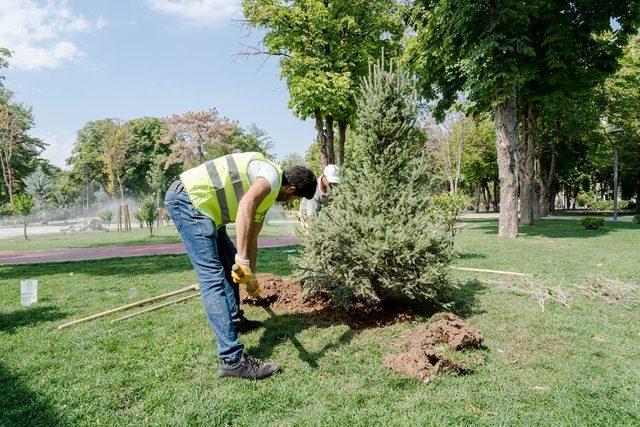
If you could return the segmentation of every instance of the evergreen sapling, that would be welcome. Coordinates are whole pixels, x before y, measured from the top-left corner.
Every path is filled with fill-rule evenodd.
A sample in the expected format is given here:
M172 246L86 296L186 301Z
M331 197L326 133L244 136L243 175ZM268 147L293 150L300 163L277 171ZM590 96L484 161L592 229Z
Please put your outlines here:
M448 267L452 259L451 237L442 226L433 223L433 217L429 212L429 196L427 191L429 178L427 161L417 155L420 141L415 125L418 107L411 79L404 72L381 60L372 67L369 76L362 80L360 95L357 100L358 114L356 125L353 159L341 172L341 182L336 194L312 224L308 232L301 236L302 256L292 259L297 268L296 275L302 282L306 295L330 291L335 304L348 308L356 301L372 306L392 302L436 302L444 305Z

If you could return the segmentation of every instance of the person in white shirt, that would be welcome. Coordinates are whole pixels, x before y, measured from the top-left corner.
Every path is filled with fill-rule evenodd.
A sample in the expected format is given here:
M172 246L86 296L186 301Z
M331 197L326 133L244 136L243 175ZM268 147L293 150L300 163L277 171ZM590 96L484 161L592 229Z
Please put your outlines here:
M307 229L310 221L317 216L321 209L327 204L332 188L338 185L340 181L338 166L330 164L324 168L323 173L317 180L317 185L315 195L310 199L302 199L300 203L299 218L303 229Z

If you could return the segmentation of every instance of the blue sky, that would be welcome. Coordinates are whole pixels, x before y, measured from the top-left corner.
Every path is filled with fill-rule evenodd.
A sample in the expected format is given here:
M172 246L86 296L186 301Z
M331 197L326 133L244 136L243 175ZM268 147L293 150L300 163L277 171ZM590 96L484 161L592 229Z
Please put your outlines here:
M298 120L287 107L288 96L286 85L280 80L277 58L270 58L263 66L264 57L239 58L235 55L243 49L241 43L256 45L261 35L253 30L251 34L233 19L241 19L240 0L0 0L0 44L15 51L11 67L6 74L5 85L15 92L17 98L33 107L36 123L33 134L46 140L50 145L43 156L62 167L72 148L76 132L86 121L108 117L127 119L143 116L159 116L214 107L222 114L245 125L254 123L266 131L275 143L274 153L280 158L293 151L303 154L312 142L314 135L312 123Z

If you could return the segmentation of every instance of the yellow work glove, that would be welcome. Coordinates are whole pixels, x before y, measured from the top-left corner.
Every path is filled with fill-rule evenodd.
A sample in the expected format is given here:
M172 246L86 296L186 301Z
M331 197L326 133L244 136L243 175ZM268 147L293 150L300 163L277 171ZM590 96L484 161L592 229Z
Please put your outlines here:
M260 286L256 275L252 271L249 264L249 261L236 256L235 263L232 268L232 278L235 283L242 284L246 286L247 293L252 297L257 298L260 294Z

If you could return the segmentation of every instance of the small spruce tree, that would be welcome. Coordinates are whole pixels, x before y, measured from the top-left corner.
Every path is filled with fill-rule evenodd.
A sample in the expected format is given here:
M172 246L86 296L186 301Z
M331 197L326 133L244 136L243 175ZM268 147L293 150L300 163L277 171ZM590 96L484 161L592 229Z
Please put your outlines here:
M362 80L360 96L357 101L358 108L352 161L341 172L341 182L336 194L311 227L301 238L303 249L300 257L292 259L297 268L296 275L300 279L307 294L330 290L336 304L347 308L356 301L369 305L378 305L389 302L435 302L445 305L444 292L447 287L447 268L452 260L451 237L442 226L435 224L429 210L428 180L428 163L417 155L420 141L415 125L418 108L414 90L409 75L382 60L373 66L368 77Z

